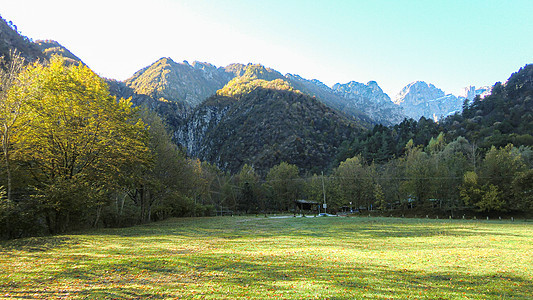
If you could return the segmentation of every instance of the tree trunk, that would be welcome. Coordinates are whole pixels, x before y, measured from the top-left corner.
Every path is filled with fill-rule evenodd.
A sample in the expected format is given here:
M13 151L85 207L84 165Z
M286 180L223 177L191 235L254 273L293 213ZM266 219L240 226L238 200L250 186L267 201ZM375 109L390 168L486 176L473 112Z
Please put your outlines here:
M94 228L96 228L98 224L100 216L101 216L102 209L103 207L102 205L98 205L96 211L96 216L95 221L93 225Z

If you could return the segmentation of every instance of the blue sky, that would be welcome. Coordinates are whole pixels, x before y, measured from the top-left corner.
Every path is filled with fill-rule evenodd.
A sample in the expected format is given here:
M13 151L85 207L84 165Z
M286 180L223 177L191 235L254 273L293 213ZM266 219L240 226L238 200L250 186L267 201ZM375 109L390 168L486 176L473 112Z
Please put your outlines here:
M55 39L87 63L94 71L103 76L122 80L161 57L170 57L176 61L206 61L220 67L232 63L260 63L284 73L298 74L305 78L320 80L329 85L351 81L367 82L373 79L392 97L411 81L422 80L432 83L448 93L457 93L464 87L470 85L491 85L498 81L504 82L511 74L527 63L533 63L533 0L486 1L468 0L376 0L372 1L310 0L233 1L181 0L122 1L108 0L77 1L51 0L46 1L0 0L0 13L4 19L14 21L21 33L33 39Z

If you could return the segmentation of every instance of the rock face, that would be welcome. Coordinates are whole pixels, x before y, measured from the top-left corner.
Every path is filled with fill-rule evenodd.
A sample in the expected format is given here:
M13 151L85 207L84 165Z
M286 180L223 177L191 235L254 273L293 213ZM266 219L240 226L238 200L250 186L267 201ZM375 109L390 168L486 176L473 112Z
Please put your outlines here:
M440 89L439 89L432 84L428 84L422 81L417 81L409 84L400 91L396 96L394 100L394 104L409 106L416 106L422 104L427 101L439 98L445 96L445 93Z
M407 116L416 120L423 116L423 117L437 120L448 115L461 110L464 98L459 98L451 94L445 95L445 93L440 89L431 84L422 81L418 81L409 84L400 91L395 97L394 102L401 107Z
M229 109L232 101L227 99L214 99L213 101L204 103L196 108L188 117L185 123L174 132L174 140L187 149L187 154L197 157L202 156L210 151L206 137L210 131L213 131L219 124Z
M349 117L371 124L376 122L363 112L358 105L352 105L352 102L340 95L336 94L334 90L320 81L315 79L311 80L305 79L298 75L290 74L286 74L287 81L296 89L306 94L316 97L316 99L329 106L344 113Z
M481 96L479 97L483 98L487 96L490 95L491 91L491 87L490 86L486 86L478 88L474 86L468 86L470 87L465 87L459 97L461 97L464 99L468 99L471 101L477 96Z
M353 81L345 84L335 84L332 89L334 90L336 94L348 100L348 104L359 109L376 122L385 125L391 125L399 123L405 118L402 108L392 102L389 96L385 93L383 91L375 81L371 81L366 84Z

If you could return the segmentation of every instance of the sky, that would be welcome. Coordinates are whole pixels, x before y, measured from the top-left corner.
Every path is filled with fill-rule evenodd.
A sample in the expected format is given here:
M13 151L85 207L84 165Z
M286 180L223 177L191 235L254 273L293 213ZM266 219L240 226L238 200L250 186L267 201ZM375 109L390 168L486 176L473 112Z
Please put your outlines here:
M81 59L98 74L105 77L123 80L162 57L169 57L178 62L186 60L208 62L218 67L234 63L259 63L285 73L297 74L308 79L317 79L328 85L356 81L364 83L373 80L392 98L405 86L413 81L422 80L435 85L447 93L458 94L465 86L474 85L478 87L506 81L513 72L533 61L533 0L370 0L366 1L332 0L152 0L148 1L128 0L0 0L0 16L15 24L20 32L33 40L46 39L56 40Z

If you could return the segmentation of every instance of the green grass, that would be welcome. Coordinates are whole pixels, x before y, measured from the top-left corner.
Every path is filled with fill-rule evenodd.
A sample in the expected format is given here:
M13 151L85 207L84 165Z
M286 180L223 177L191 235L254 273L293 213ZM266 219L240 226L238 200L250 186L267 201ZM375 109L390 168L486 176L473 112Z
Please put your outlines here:
M193 299L365 299L531 299L533 295L533 224L521 222L405 219L387 218L292 218L219 217L174 219L163 222L123 229L107 229L60 236L22 239L0 243L0 298L144 298L163 299L170 298Z

